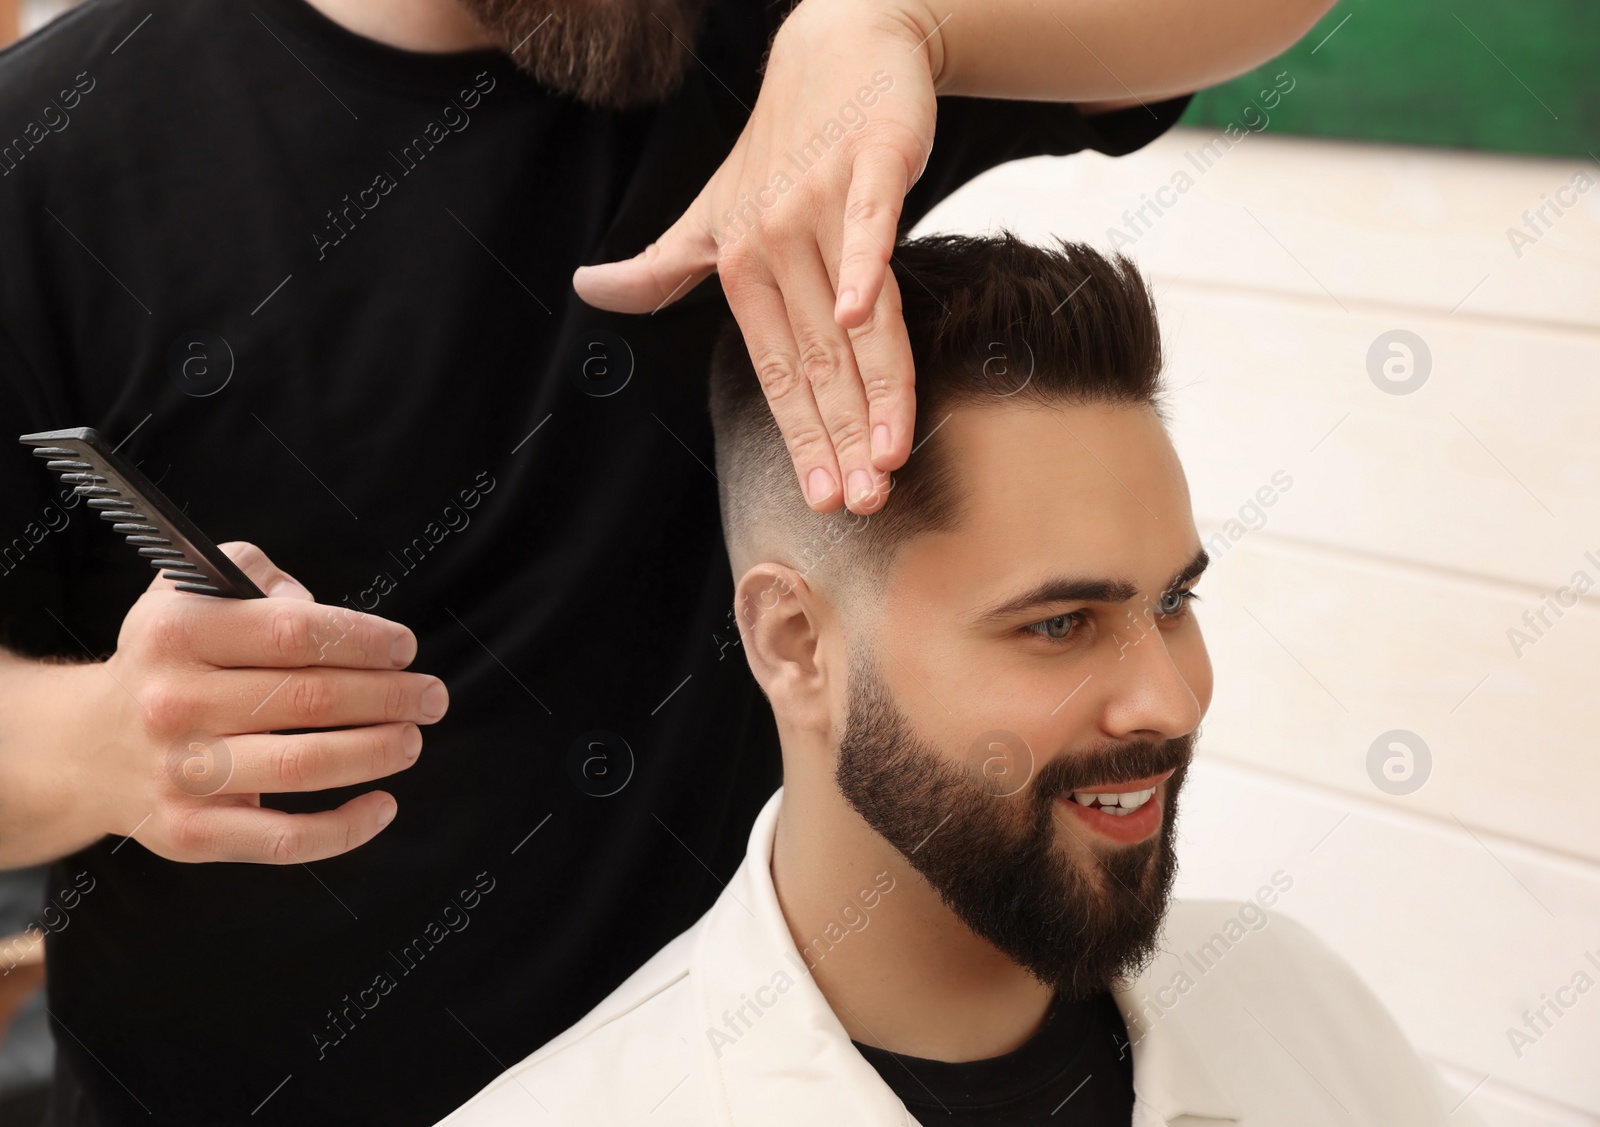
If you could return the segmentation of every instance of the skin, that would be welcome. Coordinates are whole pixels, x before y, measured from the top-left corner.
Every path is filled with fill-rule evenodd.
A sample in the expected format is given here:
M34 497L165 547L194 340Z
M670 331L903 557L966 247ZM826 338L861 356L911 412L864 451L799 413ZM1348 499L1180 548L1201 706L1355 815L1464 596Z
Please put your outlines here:
M1164 429L1148 407L1042 407L1007 406L957 409L944 426L974 500L969 524L957 532L922 535L904 546L874 622L846 622L829 596L786 565L760 562L739 578L737 597L744 651L774 710L783 747L785 787L771 870L791 933L800 948L885 871L895 885L870 914L870 924L815 965L814 979L853 1038L926 1058L953 1061L992 1057L1022 1044L1041 1022L1052 993L960 922L900 854L872 831L839 792L832 776L847 711L845 674L850 631L869 631L882 652L879 672L919 734L959 764L977 734L1001 727L1024 737L1039 766L1109 740L1177 738L1196 730L1212 698L1212 669L1193 609L1166 619L1148 612L1200 547L1183 472ZM966 617L1055 573L1131 580L1140 594L1123 604L1057 603L977 627ZM1058 845L1082 870L1090 853L1123 849L1062 814ZM1044 638L1047 619L1083 611L1065 647Z
M448 0L309 0L310 4L335 22L364 37L405 50L433 53L456 52L494 46L465 10Z

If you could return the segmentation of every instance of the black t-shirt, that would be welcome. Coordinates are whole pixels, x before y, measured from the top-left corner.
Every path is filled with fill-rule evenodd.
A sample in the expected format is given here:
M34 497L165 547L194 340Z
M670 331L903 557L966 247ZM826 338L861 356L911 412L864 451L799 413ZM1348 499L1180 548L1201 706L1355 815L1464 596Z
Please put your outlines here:
M106 655L150 571L12 439L23 432L89 424L103 431L215 540L253 540L327 604L356 607L408 624L420 639L414 669L443 677L452 701L414 768L377 783L397 796L398 817L368 846L308 865L175 864L114 835L52 866L51 893L70 896L48 941L62 1124L354 1121L428 1125L578 1018L710 905L741 858L753 816L780 781L775 726L737 645L706 407L707 354L728 308L714 279L649 317L589 309L569 285L575 266L635 255L685 209L734 144L759 89L758 66L785 6L738 0L714 3L684 86L662 106L626 112L592 111L538 87L494 50L430 56L385 47L340 28L300 0L92 0L0 56L0 302L0 638L23 652ZM1071 106L942 98L934 156L905 204L904 227L977 172L1017 156L1133 150L1169 127L1187 101L1085 120ZM327 809L372 786L267 798L288 811Z
M1084 1002L1067 1002L1056 996L1040 1028L1019 1048L996 1057L967 1062L945 1062L912 1057L856 1042L857 1048L921 1124L949 1124L974 1127L1128 1127L1134 1102L1132 1064L1125 1023L1110 993L1101 993Z

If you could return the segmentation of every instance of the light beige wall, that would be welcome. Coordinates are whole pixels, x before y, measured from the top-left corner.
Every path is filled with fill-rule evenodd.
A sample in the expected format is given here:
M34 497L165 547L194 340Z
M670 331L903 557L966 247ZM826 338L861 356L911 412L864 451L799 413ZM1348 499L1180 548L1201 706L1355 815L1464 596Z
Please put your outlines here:
M1009 227L1038 242L1055 233L1109 249L1119 228L1160 294L1178 445L1190 477L1198 520L1217 557L1199 605L1219 682L1182 821L1180 894L1245 897L1278 868L1296 880L1279 908L1311 925L1354 964L1482 1118L1498 1127L1600 1123L1600 887L1600 708L1600 164L1254 135L1206 161L1210 131L1178 130L1131 157L1038 158L994 170L942 205L916 232ZM1432 759L1426 781L1410 794L1387 794L1367 765L1374 740L1398 728L1419 737ZM1426 382L1403 395L1369 375L1369 352L1380 335L1398 328L1418 335L1432 358ZM1583 970L1596 985L1518 1052L1507 1032ZM1582 571L1597 588L1533 631L1524 620ZM1559 192L1577 204L1528 229L1523 215ZM1144 198L1172 203L1133 229L1123 217ZM1405 749L1383 746L1376 778ZM1596 185L1583 194L1570 187L1580 172Z

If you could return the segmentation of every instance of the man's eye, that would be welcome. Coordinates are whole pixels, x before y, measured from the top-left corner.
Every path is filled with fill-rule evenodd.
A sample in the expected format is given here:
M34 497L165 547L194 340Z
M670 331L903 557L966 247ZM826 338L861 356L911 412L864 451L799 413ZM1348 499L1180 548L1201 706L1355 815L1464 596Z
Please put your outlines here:
M1050 641L1063 642L1075 636L1081 625L1082 612L1073 612L1052 617L1026 626L1026 630Z
M1168 591L1157 601L1157 610L1162 616L1170 618L1181 617L1187 610L1191 600L1196 600L1200 597L1193 590L1187 589Z

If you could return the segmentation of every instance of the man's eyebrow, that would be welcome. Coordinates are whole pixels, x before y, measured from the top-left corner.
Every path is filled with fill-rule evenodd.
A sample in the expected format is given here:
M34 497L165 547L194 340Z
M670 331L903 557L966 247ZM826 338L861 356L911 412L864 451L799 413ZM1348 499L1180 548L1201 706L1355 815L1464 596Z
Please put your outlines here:
M1031 589L968 616L969 625L978 626L1008 618L1025 611L1051 604L1065 602L1087 602L1120 603L1134 598L1138 592L1138 586L1129 580L1108 578L1092 579L1057 576L1042 581ZM1166 586L1163 592L1174 590L1199 577L1211 560L1202 546L1186 565L1177 572Z

